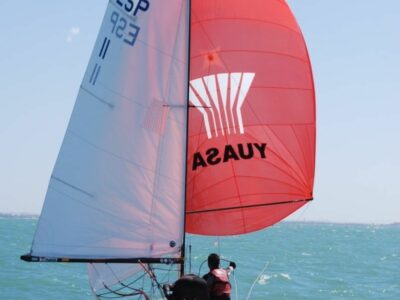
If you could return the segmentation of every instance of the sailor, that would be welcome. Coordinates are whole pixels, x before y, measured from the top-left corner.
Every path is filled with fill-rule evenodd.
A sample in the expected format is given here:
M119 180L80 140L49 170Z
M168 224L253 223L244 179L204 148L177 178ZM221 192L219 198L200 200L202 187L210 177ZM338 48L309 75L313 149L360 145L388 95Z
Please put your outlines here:
M230 300L231 289L231 285L229 281L229 275L232 270L236 268L236 264L234 262L230 262L229 267L225 269L220 267L220 258L218 254L213 253L208 256L208 264L210 271L202 277L206 280L208 291L210 296L210 300Z

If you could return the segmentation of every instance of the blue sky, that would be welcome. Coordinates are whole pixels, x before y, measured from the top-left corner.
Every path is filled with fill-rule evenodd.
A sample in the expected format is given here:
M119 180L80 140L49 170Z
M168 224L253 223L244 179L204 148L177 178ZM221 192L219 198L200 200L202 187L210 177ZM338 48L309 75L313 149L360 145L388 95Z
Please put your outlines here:
M291 220L383 223L400 222L400 157L400 120L399 115L400 101L400 1L394 0L377 1L373 0L290 0L290 4L301 26L307 42L313 66L317 93L318 132L315 201L291 218ZM64 1L42 1L18 3L10 0L1 0L0 5L0 138L0 212L13 213L40 213L48 182L87 63L107 4L108 0Z

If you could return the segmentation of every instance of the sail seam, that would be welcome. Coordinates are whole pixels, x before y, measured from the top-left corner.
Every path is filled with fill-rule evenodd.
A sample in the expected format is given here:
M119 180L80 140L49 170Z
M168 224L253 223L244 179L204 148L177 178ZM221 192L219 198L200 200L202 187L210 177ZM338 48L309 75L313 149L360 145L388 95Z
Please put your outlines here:
M93 97L93 98L97 100L101 103L108 106L111 110L112 109L114 108L114 104L111 103L106 101L103 99L97 96L82 85L80 86L81 90L85 91L87 93Z
M101 152L107 154L115 159L125 162L133 166L139 167L140 168L148 172L150 172L160 176L171 180L175 182L180 182L180 181L168 175L157 172L154 170L142 165L124 157L114 153L113 152L96 145L90 141L79 134L70 129L67 129L68 134L69 133L76 138L82 141Z
M280 53L272 51L253 50L235 49L229 49L225 50L218 50L218 53L230 53L241 52L254 53L261 54L259 53L266 54L267 54L279 56L290 58L296 60L298 60L308 65L308 61L306 59L292 55L287 54L283 53ZM192 59L199 58L201 58L205 55L202 53L198 55L192 57Z
M92 194L86 191L71 184L53 175L51 177L52 179L61 183L67 186L84 194L92 198L96 197Z
M269 126L289 126L293 125L298 126L311 126L315 125L315 122L307 122L305 123L268 123ZM246 128L250 128L255 127L255 128L265 126L261 124L256 124L254 125L246 125ZM201 133L196 133L189 136L190 137L197 137L201 136L205 134L204 132L199 132ZM197 147L196 149L198 149Z
M283 164L290 168L290 170L293 172L289 172L280 166L281 165L272 161L267 161L263 160L262 163L271 165L278 169L298 183L298 184L302 186L308 191L308 187L306 183L302 180L305 178L301 178L301 176L292 164L287 161L282 155L279 155L277 151L270 147L269 152L276 156L279 161ZM250 136L257 140L257 139L249 134L246 135Z
M298 31L288 26L274 22L269 21L260 19L244 18L237 18L227 17L225 18L213 18L198 20L197 21L193 23L193 25L197 25L197 24L210 22L215 21L228 21L226 20L235 21L239 20L241 21L256 22L273 25L283 28L296 34L297 35L302 36L301 32Z
M284 181L266 177L258 176L244 176L242 175L237 178L248 179L246 178L255 179L259 179L259 180L275 182L285 185L298 190L301 193L297 193L296 195L303 194L304 196L304 190L303 190L299 187ZM230 177L225 179L217 182L214 184L194 193L191 198L195 198L200 196L205 192L211 189L215 186L219 185L225 182L232 180L234 177L232 176ZM271 193L269 194L273 194L275 193Z
M266 203L250 205L243 206L239 206L223 208L209 209L205 210L191 211L186 212L186 214L194 214L205 213L223 211L233 210L242 209L252 208L268 206L281 205L290 204L294 204L304 202L308 202L313 200L313 198L309 198L311 199L303 199L288 201L277 202L271 203Z

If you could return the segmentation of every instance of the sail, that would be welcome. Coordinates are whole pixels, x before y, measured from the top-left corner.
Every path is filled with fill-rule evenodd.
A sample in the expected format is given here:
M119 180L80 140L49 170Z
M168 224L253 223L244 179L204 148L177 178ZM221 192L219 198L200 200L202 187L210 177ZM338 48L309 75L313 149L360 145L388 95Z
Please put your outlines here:
M138 264L88 264L88 277L89 281L92 291L96 294L102 291L106 287L111 287L120 283L132 277L142 271L144 269Z
M190 90L189 95L190 104L187 173L187 215L186 228L188 232L207 235L230 235L251 232L274 224L299 208L312 199L315 156L315 99L312 72L305 43L299 27L285 0L255 0L251 1L233 0L216 0L210 1L192 0L191 16Z
M95 258L178 257L183 243L187 104L187 80L188 6L187 1L178 0L160 1L128 1L116 0L110 1L86 72L77 99L59 155L50 180L43 208L31 250L31 255L40 257Z

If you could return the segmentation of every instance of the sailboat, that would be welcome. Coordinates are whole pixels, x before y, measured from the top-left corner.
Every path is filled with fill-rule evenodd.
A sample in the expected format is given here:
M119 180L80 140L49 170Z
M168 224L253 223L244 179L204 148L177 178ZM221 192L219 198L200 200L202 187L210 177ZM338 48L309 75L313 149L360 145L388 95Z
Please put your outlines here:
M110 0L73 111L48 187L47 193L30 252L20 258L32 262L89 263L89 275L93 290L98 297L105 295L101 289L114 296L145 296L145 287L133 287L132 282L159 288L161 282L156 273L159 267L167 274L175 273L176 278L185 273L185 233L214 236L238 235L257 231L277 223L313 199L316 127L315 96L311 64L301 31L285 0L135 0ZM137 276L130 284L124 280Z

